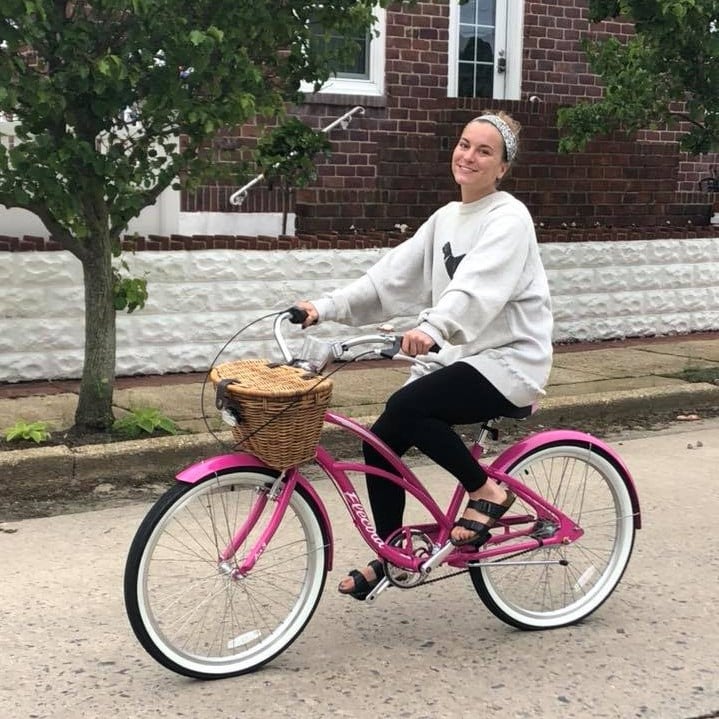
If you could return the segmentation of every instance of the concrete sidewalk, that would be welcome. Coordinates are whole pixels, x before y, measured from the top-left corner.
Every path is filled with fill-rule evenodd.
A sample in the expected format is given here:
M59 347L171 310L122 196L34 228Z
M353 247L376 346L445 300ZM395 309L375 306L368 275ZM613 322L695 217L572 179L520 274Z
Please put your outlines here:
M583 419L614 418L671 411L687 415L710 407L719 408L719 385L712 379L719 376L719 332L686 337L661 338L557 347L548 392L538 411L527 423L527 431L533 426L582 425ZM114 393L118 417L124 408L156 408L190 433L174 437L80 447L46 447L0 452L0 498L12 496L37 496L37 492L51 492L55 480L82 490L103 481L139 481L148 476L167 475L192 461L221 451L216 439L206 430L224 431L213 405L213 387L206 385L202 403L203 375L176 375L160 377L119 378ZM368 423L377 416L390 393L404 383L408 371L406 363L387 361L366 361L344 365L334 375L332 409ZM47 421L55 430L71 427L77 400L77 382L36 382L24 384L0 386L0 432L19 421ZM707 382L687 382L687 372L706 370ZM208 421L203 420L203 403Z
M680 374L695 370L716 370L715 376L719 376L719 332L700 336L664 338L556 347L553 369L545 398L536 417L557 416L558 412L580 417L614 405L616 410L639 405L661 407L672 405L692 407L719 401L719 386L710 381L701 383L690 382ZM206 431L202 408L214 427L217 413L213 405L213 388L208 382L202 398L204 374L117 378L114 397L118 416L122 416L122 409L151 407L159 410L177 422L182 429L192 432ZM405 382L408 369L407 363L385 360L348 363L333 374L334 388L331 407L337 411L355 418L373 418L380 412L388 395ZM0 385L0 432L19 420L48 422L54 430L72 427L79 382L38 382Z

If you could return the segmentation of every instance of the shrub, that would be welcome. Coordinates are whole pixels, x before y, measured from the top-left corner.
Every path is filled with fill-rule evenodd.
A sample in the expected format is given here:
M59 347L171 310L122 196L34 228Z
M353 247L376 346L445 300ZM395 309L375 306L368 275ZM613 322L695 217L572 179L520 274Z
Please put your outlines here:
M131 438L137 438L145 434L153 434L158 431L163 431L168 434L173 435L177 434L179 430L175 422L163 414L159 410L152 408L137 408L129 411L128 414L116 420L113 425L113 431L126 437Z
M48 440L50 436L47 423L41 421L29 422L19 420L11 427L4 431L5 440L9 442L25 440L28 441L33 441L38 444Z

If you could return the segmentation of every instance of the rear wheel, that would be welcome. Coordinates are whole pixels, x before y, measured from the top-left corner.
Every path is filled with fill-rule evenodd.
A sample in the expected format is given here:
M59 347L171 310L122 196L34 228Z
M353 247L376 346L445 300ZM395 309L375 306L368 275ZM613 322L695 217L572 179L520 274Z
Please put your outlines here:
M518 459L507 472L573 519L584 531L583 536L570 544L541 548L503 562L483 563L470 569L471 578L480 597L491 612L501 620L522 629L548 629L574 624L595 611L610 595L620 580L631 556L635 533L632 502L623 477L609 460L586 444L559 443L538 448ZM551 536L553 524L537 514L537 509L518 498L512 509L512 514L525 514L534 520L537 533Z
M178 483L156 502L139 528L127 558L124 583L126 611L133 629L141 644L157 661L173 671L196 678L218 678L241 674L255 669L283 652L304 629L319 601L327 573L328 552L326 534L315 502L298 487L293 493L282 522L269 543L245 577L233 574L259 536L276 504L267 495L277 474L252 469L208 478L194 485ZM247 527L249 534L235 555L222 563L218 558L233 536L249 519L251 509L264 506L261 514Z

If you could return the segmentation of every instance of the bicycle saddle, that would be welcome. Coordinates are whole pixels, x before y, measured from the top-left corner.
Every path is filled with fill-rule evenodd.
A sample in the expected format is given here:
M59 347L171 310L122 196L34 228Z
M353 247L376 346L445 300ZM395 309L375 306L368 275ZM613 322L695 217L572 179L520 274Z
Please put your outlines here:
M502 416L507 418L520 420L529 417L535 410L535 405L529 405L531 406L519 407L502 413Z

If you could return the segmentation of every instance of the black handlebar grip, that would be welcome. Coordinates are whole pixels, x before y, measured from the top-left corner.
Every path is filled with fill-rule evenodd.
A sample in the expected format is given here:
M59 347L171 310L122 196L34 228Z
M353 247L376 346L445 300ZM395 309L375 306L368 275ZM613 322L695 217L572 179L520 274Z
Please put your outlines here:
M380 355L386 358L391 359L400 352L402 339L401 335L395 336L393 345L384 349L380 351Z
M403 336L401 335L396 336L392 346L381 351L379 355L391 359L400 352ZM435 343L428 351L428 353L435 353L440 351L440 346Z
M301 324L307 319L308 315L307 311L299 307L293 306L286 311L290 314L289 321L294 324Z

